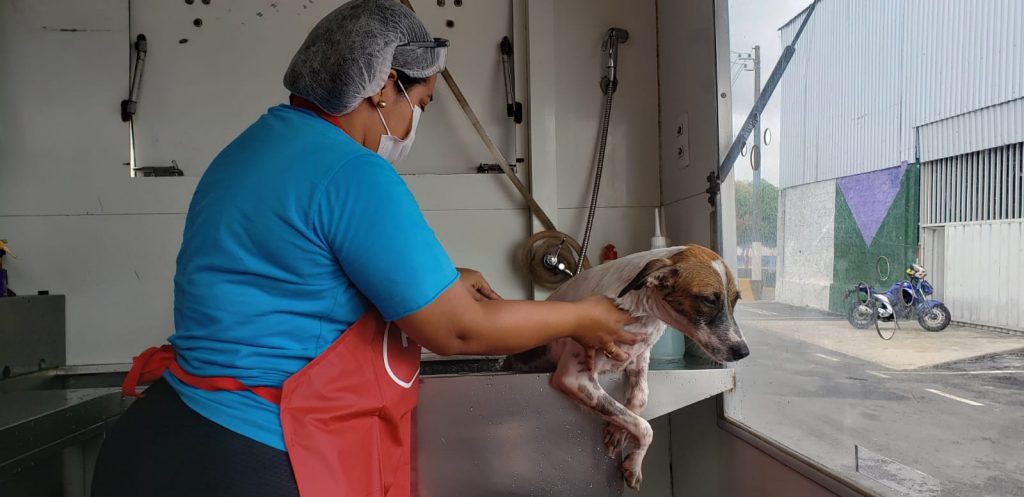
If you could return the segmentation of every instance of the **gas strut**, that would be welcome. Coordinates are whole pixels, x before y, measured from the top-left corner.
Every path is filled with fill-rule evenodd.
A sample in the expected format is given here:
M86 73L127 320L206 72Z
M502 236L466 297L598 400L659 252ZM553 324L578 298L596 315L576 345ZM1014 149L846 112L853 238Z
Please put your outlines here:
M516 101L515 96L514 62L513 55L513 47L511 41L508 36L504 36L500 43L500 50L504 76L507 111L507 116L514 119L515 124L521 124L523 120L523 107L521 102Z
M129 97L122 101L120 107L122 121L129 124L129 166L132 177L179 177L185 175L175 160L171 160L171 166L155 166L139 167L136 152L136 143L134 125L134 118L137 112L139 95L140 95L145 62L148 51L148 43L145 34L138 34L134 46L136 53L136 60L130 83Z
M130 85L129 97L121 102L121 118L123 122L129 122L133 117L137 110L138 101L137 101L141 87L144 65L148 48L146 38L144 34L139 34L134 45L136 52L136 61Z

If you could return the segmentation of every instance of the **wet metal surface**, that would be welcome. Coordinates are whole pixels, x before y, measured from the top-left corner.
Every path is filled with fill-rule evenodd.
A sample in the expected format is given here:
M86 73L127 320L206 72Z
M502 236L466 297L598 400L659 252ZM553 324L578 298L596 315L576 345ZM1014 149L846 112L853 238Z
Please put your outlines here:
M91 389L49 390L16 392L0 395L0 477L6 474L13 473L52 452L74 444L85 438L102 433L105 423L120 414L126 405L118 389L108 388Z
M609 458L603 453L603 421L573 403L549 386L547 374L514 375L501 374L435 377L424 377L421 386L419 405L416 414L416 488L420 497L451 496L533 496L596 497L621 495L623 487L617 460Z
M941 487L936 479L922 472L859 446L855 446L856 455L857 471L899 492L906 497L936 497L940 495Z
M618 460L607 457L603 451L603 421L595 414L577 405L549 385L549 374L453 374L437 376L423 375L415 421L417 439L415 479L419 496L534 496L597 497L622 495L623 487ZM684 370L651 371L648 376L650 394L648 406L640 415L651 419L732 388L735 382L732 369ZM609 374L601 377L602 386L616 399L622 400L624 382L620 374Z

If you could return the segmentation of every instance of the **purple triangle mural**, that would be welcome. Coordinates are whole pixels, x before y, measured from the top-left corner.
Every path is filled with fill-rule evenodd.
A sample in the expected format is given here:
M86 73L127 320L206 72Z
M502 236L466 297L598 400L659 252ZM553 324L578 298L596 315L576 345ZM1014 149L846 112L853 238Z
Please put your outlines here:
M906 161L899 166L874 172L839 178L837 182L851 210L866 245L870 246L875 236L890 208L900 188L903 176L909 166Z

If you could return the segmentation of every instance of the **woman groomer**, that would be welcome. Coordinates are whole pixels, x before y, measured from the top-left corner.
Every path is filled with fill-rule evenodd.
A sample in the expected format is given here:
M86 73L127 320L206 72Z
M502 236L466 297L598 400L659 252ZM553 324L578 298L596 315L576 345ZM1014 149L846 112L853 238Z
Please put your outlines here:
M292 103L271 108L218 155L202 177L189 209L175 277L175 332L167 346L137 356L124 388L132 394L138 382L158 379L128 410L109 433L98 460L93 483L93 497L206 496L408 496L410 492L410 413L416 403L420 345L440 354L504 354L522 351L563 336L610 355L623 354L614 343L634 343L635 337L623 330L629 318L604 297L575 303L502 301L476 271L457 271L427 225L411 193L391 165L407 154L444 62L447 41L433 39L413 13L394 0L355 0L333 11L314 28L293 59L283 79Z

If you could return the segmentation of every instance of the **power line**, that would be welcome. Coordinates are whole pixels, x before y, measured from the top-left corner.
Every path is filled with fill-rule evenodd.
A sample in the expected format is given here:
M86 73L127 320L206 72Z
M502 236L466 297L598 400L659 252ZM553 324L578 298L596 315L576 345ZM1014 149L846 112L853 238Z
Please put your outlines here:
M742 68L741 69L735 72L732 78L731 82L731 86L735 86L736 82L737 82L739 77L744 71Z

